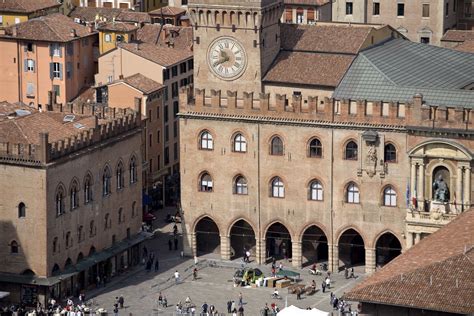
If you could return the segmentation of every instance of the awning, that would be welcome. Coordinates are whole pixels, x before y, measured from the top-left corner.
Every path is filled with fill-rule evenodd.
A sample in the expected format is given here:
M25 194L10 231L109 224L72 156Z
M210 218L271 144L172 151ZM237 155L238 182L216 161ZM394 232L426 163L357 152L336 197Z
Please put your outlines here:
M0 291L0 299L2 299L9 296L10 294L10 292L6 292Z
M285 308L280 311L277 315L280 316L328 316L331 314L330 313L322 311L318 309L314 308L310 310L301 309L293 305L290 306Z
M277 276L283 277L286 276L290 278L295 278L300 277L300 273L289 270L280 270L277 272Z

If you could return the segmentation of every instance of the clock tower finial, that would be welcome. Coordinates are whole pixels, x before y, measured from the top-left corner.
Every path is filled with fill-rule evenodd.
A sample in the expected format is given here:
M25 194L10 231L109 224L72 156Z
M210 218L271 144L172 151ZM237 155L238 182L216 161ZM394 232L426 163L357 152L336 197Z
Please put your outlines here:
M210 94L211 89L225 91L236 91L240 96L245 92L263 93L262 84L262 79L280 50L280 19L284 9L283 0L190 0L188 9L192 25L194 29L194 86L199 89L205 89L206 95Z

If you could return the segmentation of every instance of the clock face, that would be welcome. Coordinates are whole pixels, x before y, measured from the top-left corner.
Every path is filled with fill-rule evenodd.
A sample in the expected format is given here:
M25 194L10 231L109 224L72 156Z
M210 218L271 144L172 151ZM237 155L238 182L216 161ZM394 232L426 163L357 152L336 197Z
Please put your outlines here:
M247 63L246 53L242 45L234 39L229 37L221 37L216 40L210 45L208 53L208 60L209 66L215 75L224 80L231 80L235 79L242 74L245 70Z

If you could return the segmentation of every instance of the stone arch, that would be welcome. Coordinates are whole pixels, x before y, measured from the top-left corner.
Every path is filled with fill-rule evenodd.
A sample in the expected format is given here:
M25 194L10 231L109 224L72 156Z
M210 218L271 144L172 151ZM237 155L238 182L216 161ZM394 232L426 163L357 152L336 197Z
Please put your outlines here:
M36 274L33 270L29 269L25 269L21 274L22 275L31 276L35 276Z
M84 256L82 252L80 252L77 257L76 263L77 263L84 259Z
M52 273L51 271L52 276L56 276L60 274L61 272L60 268L58 264L54 264L54 265L52 269Z
M249 251L253 256L256 252L256 233L257 231L254 226L249 220L242 217L239 217L232 222L229 226L228 233L229 239L230 237L231 256L232 259L243 257L245 251Z
M457 150L457 154L457 158L473 160L474 156L472 152L461 144L456 142L442 139L433 139L421 143L413 147L412 149L408 151L408 154L411 158L412 156L427 155L432 157L436 157L436 154L430 153L431 147L445 147ZM436 146L430 146L432 145L438 145Z
M196 247L196 254L201 255L211 253L220 253L220 231L219 227L216 222L211 216L207 215L203 215L198 218L194 223L193 227L193 231L195 235Z
M71 258L67 258L67 260L66 260L64 265L64 269L66 269L71 266L73 265L72 259Z
M301 243L302 251L302 262L303 266L313 264L319 262L324 262L328 260L329 256L328 240L328 236L327 231L323 225L319 223L312 223L305 226L305 228L301 231L298 239Z
M285 221L275 220L265 227L265 237L266 243L265 254L266 258L285 259L292 257L292 240L294 235L288 227L282 223Z
M388 263L395 258L401 254L402 250L402 244L396 234L389 230L385 230L379 234L373 241L373 245L375 245L376 257L376 266L381 267Z
M364 238L357 228L349 227L343 230L342 230L337 239L338 251L339 256L338 260L342 265L347 268L356 266L365 265L365 249L367 244Z

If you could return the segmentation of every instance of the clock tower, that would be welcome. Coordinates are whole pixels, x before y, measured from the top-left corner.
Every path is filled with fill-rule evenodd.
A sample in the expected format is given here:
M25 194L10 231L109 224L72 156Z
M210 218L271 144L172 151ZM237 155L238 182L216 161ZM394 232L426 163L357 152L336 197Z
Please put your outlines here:
M262 79L280 50L280 19L283 13L284 7L282 0L190 0L188 7L188 11L194 30L194 86L198 89L204 89L206 95L210 95L211 90L236 91L239 98L245 92L251 92L258 93L263 92Z

